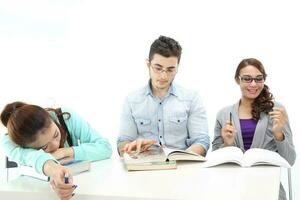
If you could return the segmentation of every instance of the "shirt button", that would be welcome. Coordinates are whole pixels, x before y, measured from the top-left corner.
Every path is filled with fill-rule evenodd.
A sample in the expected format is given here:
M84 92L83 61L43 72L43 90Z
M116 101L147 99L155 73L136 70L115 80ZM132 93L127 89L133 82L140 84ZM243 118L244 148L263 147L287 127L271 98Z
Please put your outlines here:
M178 120L178 124L180 121L181 120Z
M162 136L158 136L161 138L162 138Z
M158 119L159 122L161 122L161 119Z
M159 104L161 105L163 103L160 102Z
M142 125L143 125L143 122L139 123Z

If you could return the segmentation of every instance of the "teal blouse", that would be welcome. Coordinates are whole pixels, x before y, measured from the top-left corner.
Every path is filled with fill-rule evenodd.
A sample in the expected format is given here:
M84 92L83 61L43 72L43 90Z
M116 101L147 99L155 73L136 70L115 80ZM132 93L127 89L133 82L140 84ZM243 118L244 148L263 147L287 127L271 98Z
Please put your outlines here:
M110 144L107 139L103 138L102 136L77 114L71 110L66 108L61 108L62 112L66 112L70 113L70 117L68 120L67 115L64 115L65 122L70 134L72 140L74 152L74 160L88 160L93 161L107 159L111 157L112 153L112 149ZM35 168L38 173L43 173L43 167L46 161L51 160L57 161L50 153L46 153L41 149L39 150L31 148L23 148L19 146L12 142L7 134L5 134L1 141L3 149L8 157L12 160L22 165L31 166ZM58 121L54 112L49 112L53 120ZM65 147L69 146L67 142L65 142Z

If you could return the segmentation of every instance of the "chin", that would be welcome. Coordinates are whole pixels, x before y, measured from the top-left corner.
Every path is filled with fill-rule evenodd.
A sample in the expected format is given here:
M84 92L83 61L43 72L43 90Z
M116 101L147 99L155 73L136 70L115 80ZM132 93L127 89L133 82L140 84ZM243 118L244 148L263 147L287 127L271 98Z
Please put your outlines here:
M245 96L247 99L254 100L259 96L257 95L247 95Z

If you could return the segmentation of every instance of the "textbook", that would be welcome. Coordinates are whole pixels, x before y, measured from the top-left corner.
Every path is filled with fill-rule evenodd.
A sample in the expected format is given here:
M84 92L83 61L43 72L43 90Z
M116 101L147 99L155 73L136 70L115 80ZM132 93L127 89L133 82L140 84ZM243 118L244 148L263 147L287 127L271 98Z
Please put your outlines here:
M125 165L128 171L149 170L177 169L177 166L176 161L203 161L207 160L204 157L193 152L182 150L166 148L165 146L164 148L158 147L152 147L147 150L137 154L130 154L124 153L123 157Z
M240 148L232 146L228 147L221 148L212 152L211 152L206 156L207 160L205 163L201 164L201 167L210 167L219 165L227 163L234 163L239 165L242 167L248 167L260 165L269 165L278 166L282 167L289 168L291 167L287 161L277 153L269 150L257 148L253 148L249 149L244 153L243 152Z
M72 160L59 160L60 164L70 170L71 175L75 175L85 171L90 171L91 161ZM46 181L50 181L50 177L46 176L35 171L35 170L33 167L29 166L20 165L19 170L20 174L25 176L29 176L35 178Z

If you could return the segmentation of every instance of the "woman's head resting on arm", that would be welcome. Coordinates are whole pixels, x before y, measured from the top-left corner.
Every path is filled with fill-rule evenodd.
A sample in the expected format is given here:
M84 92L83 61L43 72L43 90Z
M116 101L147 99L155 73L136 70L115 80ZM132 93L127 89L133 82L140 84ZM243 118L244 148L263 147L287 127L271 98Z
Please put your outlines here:
M35 105L28 104L21 102L12 102L14 103L7 104L1 114L1 120L3 125L7 127L8 134L11 140L16 144L24 148L42 149L46 152L53 152L63 145L62 141L64 141L59 126L50 116L50 114L43 108L39 106Z

